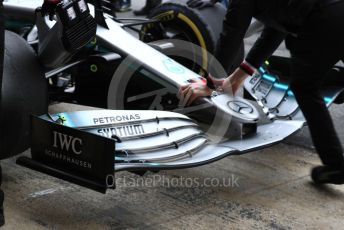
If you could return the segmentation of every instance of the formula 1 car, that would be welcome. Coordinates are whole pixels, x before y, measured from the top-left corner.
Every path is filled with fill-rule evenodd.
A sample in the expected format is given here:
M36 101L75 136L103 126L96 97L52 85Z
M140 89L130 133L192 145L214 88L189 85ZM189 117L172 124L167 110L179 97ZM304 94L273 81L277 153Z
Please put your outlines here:
M211 53L183 41L178 47L180 39L194 42L211 51L199 29L208 28L207 39L213 43L221 30L219 26L195 26L205 17L199 16L192 21L190 15L213 14L224 15L225 9L220 5L202 12L189 9L184 5L175 1L164 4L153 13L151 19L120 19L113 17L108 1L94 0L91 5L82 0L54 1L45 0L42 7L35 1L10 0L4 5L5 15L15 33L6 31L5 66L2 90L1 129L6 135L6 140L1 140L1 158L16 155L31 145L32 158L19 157L16 163L102 192L114 186L113 174L119 171L155 171L200 166L231 155L242 154L280 142L302 128L306 124L288 84L288 70L284 65L286 60L277 58L270 60L271 66L260 68L258 72L245 82L245 93L251 100L219 92L211 97L198 100L192 107L179 107L175 94L180 86L196 81L210 84L209 80L201 75L208 71L224 76L231 67L222 68L215 60L210 66ZM52 114L47 113L48 92L52 101L63 101L96 106L114 110L100 110ZM343 87L338 83L343 73L342 67L334 67L323 90L324 99L328 106L340 98ZM141 40L129 33L128 28L139 33ZM179 40L155 41L160 36ZM284 72L278 77L274 71L275 66ZM178 55L191 50L191 58ZM144 109L156 109L173 111L144 111ZM191 40L194 34L198 40Z

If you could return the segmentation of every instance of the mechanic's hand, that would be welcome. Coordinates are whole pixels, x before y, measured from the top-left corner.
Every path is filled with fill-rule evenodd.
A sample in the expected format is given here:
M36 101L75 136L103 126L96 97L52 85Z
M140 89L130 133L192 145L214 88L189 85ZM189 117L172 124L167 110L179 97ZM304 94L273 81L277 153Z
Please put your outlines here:
M224 80L222 87L225 92L232 92L233 95L235 95L242 85L244 81L249 75L243 71L239 68L237 68L228 78Z
M188 6L192 8L202 9L208 7L213 7L216 3L217 2L219 1L217 0L188 0L187 3Z
M192 83L188 85L183 86L179 89L178 96L179 100L180 98L180 105L183 106L188 106L192 104L197 98L201 97L210 96L212 92L212 90L203 83L198 83L200 82L196 83Z

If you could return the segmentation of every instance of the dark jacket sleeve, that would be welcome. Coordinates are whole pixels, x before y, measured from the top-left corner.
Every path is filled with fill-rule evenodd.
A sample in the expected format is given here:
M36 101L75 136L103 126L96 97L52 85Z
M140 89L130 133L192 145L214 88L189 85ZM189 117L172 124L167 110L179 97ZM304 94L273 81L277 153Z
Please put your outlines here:
M3 0L0 0L0 88L2 85L3 70L4 52L4 30L5 32L4 17ZM1 99L1 93L0 95L0 101ZM0 90L1 92L1 87ZM0 183L1 185L1 180Z
M250 24L254 11L255 0L232 0L229 6L225 19L223 23L223 29L220 35L215 54L215 56L222 65L227 71L234 62L237 55L238 51L241 46L245 34Z
M250 64L256 68L259 68L273 53L278 47L284 39L286 37L286 33L284 33L267 26L266 25L260 36L250 50L246 57L246 61Z

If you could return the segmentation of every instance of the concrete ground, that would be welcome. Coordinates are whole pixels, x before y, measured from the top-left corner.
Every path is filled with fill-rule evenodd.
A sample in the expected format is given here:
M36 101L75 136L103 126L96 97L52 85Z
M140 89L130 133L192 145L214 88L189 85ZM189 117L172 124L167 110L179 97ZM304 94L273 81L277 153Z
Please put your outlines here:
M344 186L327 186L317 187L312 184L309 177L310 168L321 163L312 149L297 146L292 143L283 143L268 149L253 152L246 155L229 157L209 165L196 168L160 172L156 174L149 173L142 177L126 172L116 174L117 189L109 191L104 195L16 165L14 159L9 159L2 162L3 170L3 189L6 195L5 205L6 223L5 229L197 229L338 229L343 229L344 221ZM51 111L65 111L86 108L60 104L51 107ZM305 139L304 133L294 138Z
M3 182L2 187L6 195L5 204L6 226L2 229L196 229L344 229L344 186L328 186L316 187L310 181L309 172L312 167L321 163L312 148L308 133L306 129L286 142L267 149L253 152L246 155L229 157L209 165L189 169L160 172L156 174L149 173L142 177L126 172L116 174L117 188L104 195L22 167L15 164L15 158L3 161ZM344 111L343 106L333 106L331 112L338 127L344 127L343 121ZM51 111L65 111L85 108L62 104L51 107ZM143 3L135 0L133 8L139 8ZM341 139L344 144L344 130L338 129Z

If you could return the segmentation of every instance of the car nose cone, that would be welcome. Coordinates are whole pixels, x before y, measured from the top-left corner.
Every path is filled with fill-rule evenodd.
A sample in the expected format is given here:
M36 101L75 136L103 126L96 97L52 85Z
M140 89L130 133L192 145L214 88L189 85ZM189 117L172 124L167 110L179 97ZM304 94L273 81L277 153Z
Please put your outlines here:
M245 124L246 123L257 123L260 117L260 115L258 111L248 100L238 97L233 97L229 95L225 94L222 94L215 97L212 97L211 99L214 105L219 109L226 114L228 114L234 121Z
M249 104L239 101L229 101L227 104L229 108L236 112L240 114L249 114L253 113L253 109Z

